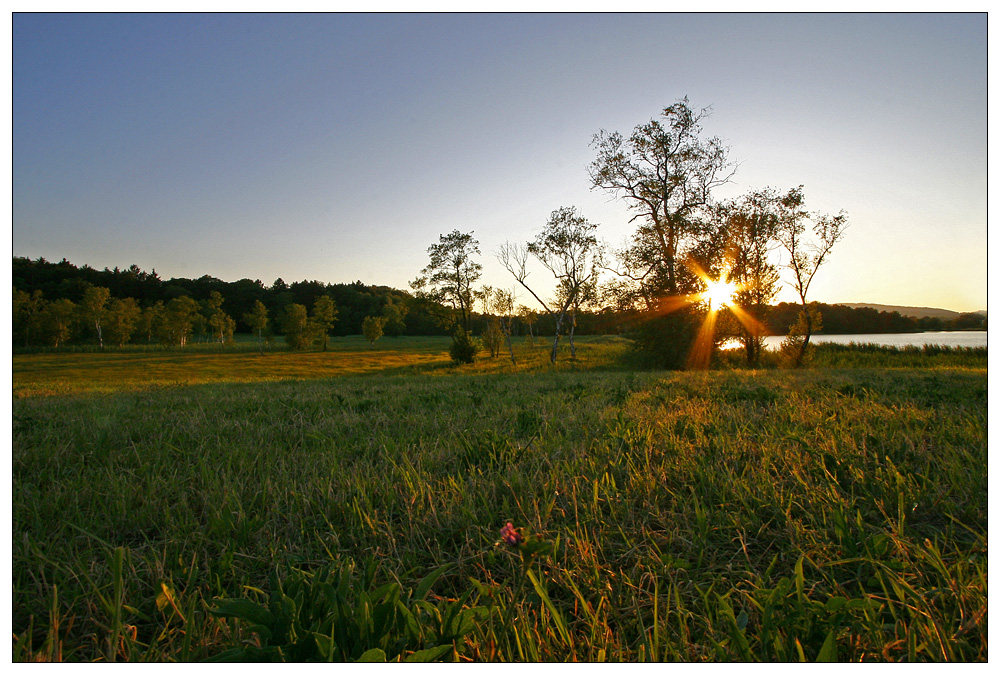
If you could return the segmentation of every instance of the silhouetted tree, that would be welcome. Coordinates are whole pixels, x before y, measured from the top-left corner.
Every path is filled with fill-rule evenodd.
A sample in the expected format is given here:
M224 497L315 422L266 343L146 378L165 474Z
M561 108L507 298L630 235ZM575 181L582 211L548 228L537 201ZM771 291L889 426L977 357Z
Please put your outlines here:
M778 239L789 255L789 260L786 265L793 275L792 285L801 301L801 313L791 338L796 342L797 351L792 363L796 368L802 364L814 326L814 318L817 314L808 304L806 298L809 287L819 268L826 260L834 245L843 237L847 224L847 216L843 211L832 217L820 214L809 214L804 209L804 197L801 185L788 193L781 201L781 211ZM807 232L807 223L811 223L811 240Z
M422 275L409 284L417 296L451 308L451 324L460 327L465 333L469 333L472 308L474 300L474 284L481 277L482 266L474 260L472 256L480 254L479 242L472 237L473 233L462 233L456 230L448 234L440 235L439 242L427 248L431 261L422 271Z
M544 228L533 241L525 245L505 243L497 253L497 259L556 321L554 337L550 361L555 364L562 325L568 311L578 303L588 286L596 281L602 261L602 251L597 241L595 232L597 227L578 214L574 207L562 207L552 213ZM556 299L546 302L526 282L529 272L527 268L529 257L534 257L555 276L557 284Z
M779 246L778 239L782 198L772 189L751 192L737 199L730 200L718 205L714 210L714 216L719 226L723 242L723 267L721 271L735 287L732 311L738 321L738 336L744 347L747 363L751 367L758 366L765 332L765 314L777 293L780 274L772 252Z
M674 295L687 291L681 277L686 273L681 264L687 247L699 234L698 218L710 202L712 190L728 181L732 174L727 147L717 138L702 138L701 121L711 113L709 108L694 112L686 97L662 111L662 121L655 119L636 127L628 138L619 133L602 130L594 136L592 144L597 150L597 159L589 166L592 188L605 190L626 201L639 223L630 246L619 253L621 267L618 274L633 281L649 309L660 294Z

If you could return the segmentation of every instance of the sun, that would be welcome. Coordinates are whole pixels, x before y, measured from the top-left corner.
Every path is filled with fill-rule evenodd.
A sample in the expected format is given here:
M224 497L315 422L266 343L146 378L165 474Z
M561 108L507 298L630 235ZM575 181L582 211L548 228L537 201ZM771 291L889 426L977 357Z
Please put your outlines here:
M717 281L712 281L706 280L707 290L702 294L702 298L708 301L709 305L711 311L716 311L733 303L733 296L737 289L736 284L729 281L722 281L721 279Z

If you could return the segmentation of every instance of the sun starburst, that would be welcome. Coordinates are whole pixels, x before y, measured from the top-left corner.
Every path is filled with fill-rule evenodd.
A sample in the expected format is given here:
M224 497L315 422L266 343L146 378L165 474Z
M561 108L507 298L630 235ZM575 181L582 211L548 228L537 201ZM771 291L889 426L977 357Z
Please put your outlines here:
M720 279L716 281L706 280L707 289L701 296L708 301L709 305L711 311L717 311L723 307L732 305L734 295L737 290L737 285L727 280Z

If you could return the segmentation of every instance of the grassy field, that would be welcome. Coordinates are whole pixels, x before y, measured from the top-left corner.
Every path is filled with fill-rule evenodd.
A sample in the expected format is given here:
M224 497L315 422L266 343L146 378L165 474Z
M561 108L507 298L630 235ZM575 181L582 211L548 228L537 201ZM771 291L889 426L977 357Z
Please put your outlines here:
M987 661L987 385L985 353L857 356L867 367L843 367L846 353L818 350L811 369L749 371L723 367L705 372L649 372L627 367L621 339L582 340L577 361L547 366L544 345L520 347L518 367L501 357L458 368L448 365L445 339L383 339L373 351L359 339L344 338L325 353L215 351L14 355L12 472L13 658L19 660L186 661L210 659L433 659L453 661ZM501 529L509 520L526 539L515 547L501 541Z
M448 352L450 337L383 338L372 347L360 336L330 338L327 351L290 352L284 345L259 353L256 342L240 341L235 345L193 344L183 350L148 349L143 347L112 351L42 352L16 355L13 368L14 396L19 397L146 390L153 388L230 382L237 383L310 380L353 375L373 375L449 374L454 371ZM483 358L462 369L463 373L523 372L554 369L548 362L548 346L540 339L531 344L521 338L516 345L517 366L512 364L509 357ZM615 360L625 352L627 341L614 337L587 337L577 341L583 346L575 361L570 362L568 345L560 352L566 357L558 362L554 370L574 370L593 367L615 367Z

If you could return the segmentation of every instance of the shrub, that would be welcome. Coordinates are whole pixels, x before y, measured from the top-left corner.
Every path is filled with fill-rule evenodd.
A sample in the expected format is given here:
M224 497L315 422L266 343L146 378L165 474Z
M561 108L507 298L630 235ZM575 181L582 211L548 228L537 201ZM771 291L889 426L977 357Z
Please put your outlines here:
M503 347L505 337L498 319L493 318L489 321L483 333L482 340L483 345L489 350L491 357L496 357L500 352Z
M704 316L702 312L692 307L684 307L663 315L653 317L643 322L627 336L633 341L640 361L646 366L676 370L684 369Z
M471 336L464 330L459 328L453 336L451 346L449 352L452 360L457 363L462 364L470 364L474 362L476 353L480 350L480 342Z

